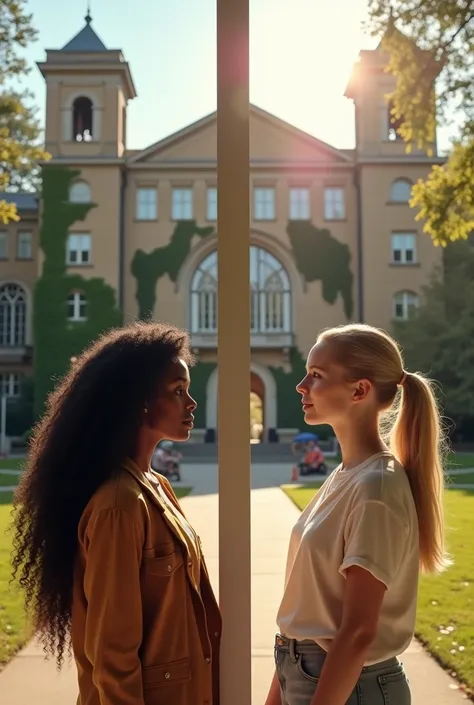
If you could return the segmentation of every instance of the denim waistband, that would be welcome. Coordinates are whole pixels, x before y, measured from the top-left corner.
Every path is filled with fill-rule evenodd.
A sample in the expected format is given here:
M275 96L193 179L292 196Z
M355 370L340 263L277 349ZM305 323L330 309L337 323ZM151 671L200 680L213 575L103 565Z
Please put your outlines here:
M313 640L297 640L288 638L278 633L275 638L275 649L288 652L291 655L306 654L310 653L317 654L326 655L327 652ZM362 668L363 673L387 669L401 664L396 656L391 658Z

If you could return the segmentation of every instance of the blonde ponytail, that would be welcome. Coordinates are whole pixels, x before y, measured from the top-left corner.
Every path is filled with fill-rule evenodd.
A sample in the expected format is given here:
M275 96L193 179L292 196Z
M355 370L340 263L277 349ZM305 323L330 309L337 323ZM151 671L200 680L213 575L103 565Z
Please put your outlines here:
M443 461L443 437L437 401L430 382L420 374L407 373L401 388L401 396L396 409L396 419L390 434L390 448L407 472L418 516L421 567L424 572L438 572L444 569L449 563L445 553L444 536L444 511L443 506L444 484Z
M369 379L376 388L381 410L380 429L391 450L406 470L409 479L418 517L420 544L420 563L424 572L438 572L450 564L445 554L443 498L444 492L443 461L443 436L438 405L430 382L419 373L405 373L401 352L393 338L384 331L364 324L352 324L325 330L318 337L318 341L325 340L332 346L332 356L346 371L348 380ZM396 395L400 386L401 393Z

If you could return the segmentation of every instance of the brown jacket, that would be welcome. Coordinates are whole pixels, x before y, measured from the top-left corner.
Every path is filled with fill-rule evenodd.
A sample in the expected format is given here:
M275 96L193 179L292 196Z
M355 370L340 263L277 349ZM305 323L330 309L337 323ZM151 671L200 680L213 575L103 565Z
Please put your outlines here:
M72 644L78 671L79 691L78 705L219 705L219 657L221 618L205 566L202 560L200 585L193 584L192 563L182 537L182 529L151 484L133 463L127 461L117 477L103 485L93 496L83 514L78 527L79 551L73 589ZM167 480L159 476L168 497L177 505L176 496Z

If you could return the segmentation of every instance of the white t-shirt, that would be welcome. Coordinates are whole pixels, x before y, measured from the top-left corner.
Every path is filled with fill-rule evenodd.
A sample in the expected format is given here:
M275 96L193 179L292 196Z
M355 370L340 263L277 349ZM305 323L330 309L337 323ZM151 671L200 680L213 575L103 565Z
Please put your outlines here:
M407 648L414 634L419 570L419 543L417 515L406 472L391 454L385 451L375 455L356 467L348 469L336 468L304 511L292 531L287 562L284 594L277 618L279 632L289 638L313 640L327 651L341 623L345 585L345 571L349 566L358 565L368 570L387 586L381 609L376 637L370 648L365 665L376 663L400 654Z

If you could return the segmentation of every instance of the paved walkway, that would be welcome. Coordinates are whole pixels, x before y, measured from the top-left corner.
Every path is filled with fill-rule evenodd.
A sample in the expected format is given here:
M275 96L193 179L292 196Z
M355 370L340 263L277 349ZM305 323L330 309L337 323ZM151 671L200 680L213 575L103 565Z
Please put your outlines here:
M253 473L252 510L252 628L253 690L252 705L262 705L273 673L273 639L275 631L275 617L282 591L286 551L290 530L298 515L298 510L280 489L279 485L288 481L288 466L257 465ZM36 645L32 642L12 661L0 675L0 692L6 705L74 705L76 701L76 676L74 666L57 675L54 663L45 661ZM182 500L187 514L201 535L207 562L215 588L218 593L218 502L216 493L216 466L186 465L183 474L183 485L195 487L192 495ZM413 705L460 705L467 702L456 684L424 651L415 640L404 656L403 660L411 682L413 694Z

